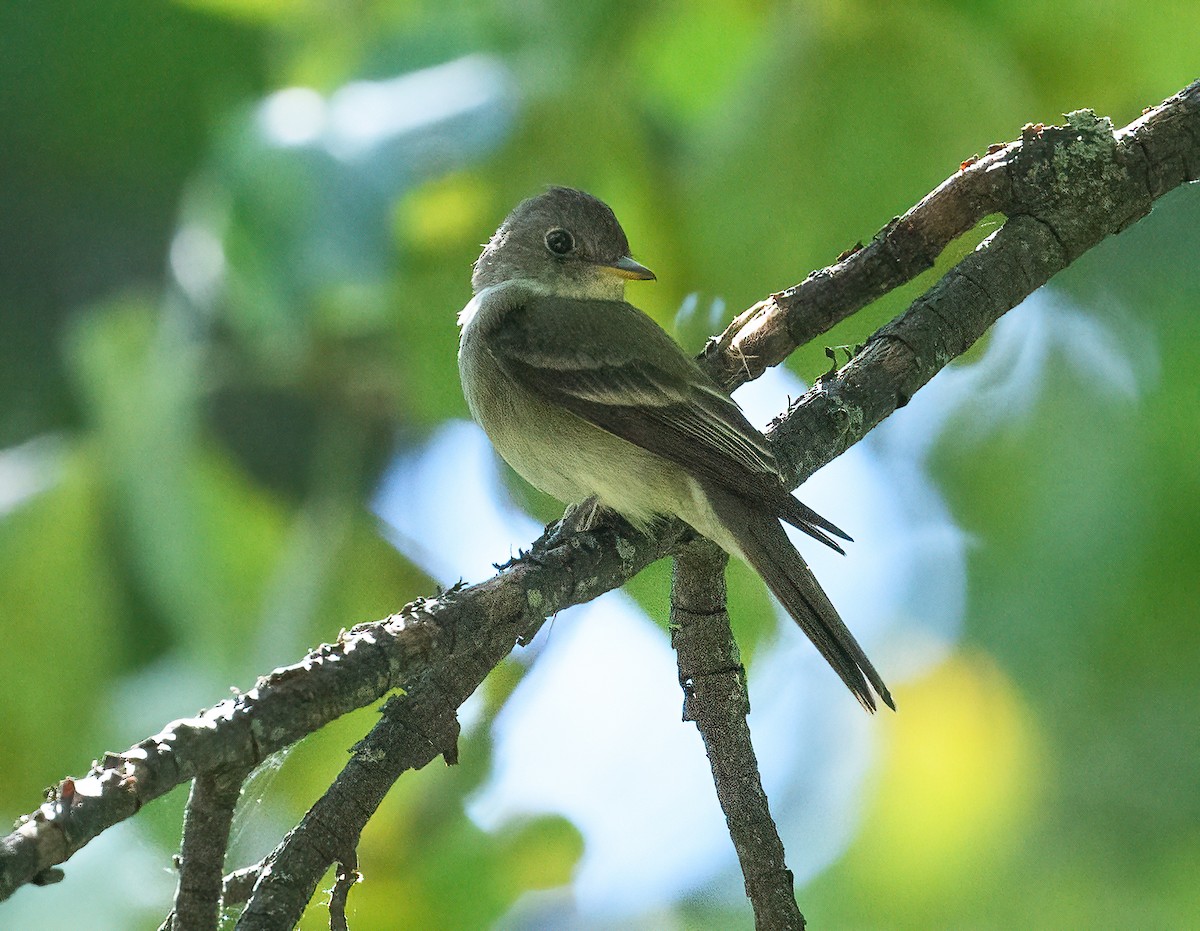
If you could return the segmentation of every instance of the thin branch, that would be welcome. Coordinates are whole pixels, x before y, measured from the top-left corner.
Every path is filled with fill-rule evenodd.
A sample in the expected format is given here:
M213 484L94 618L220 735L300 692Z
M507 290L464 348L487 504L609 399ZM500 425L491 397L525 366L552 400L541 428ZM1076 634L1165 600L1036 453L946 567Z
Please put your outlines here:
M222 882L222 902L225 907L240 905L247 901L264 865L260 862L237 870L225 876Z
M1056 166L1052 154L1069 140L1060 128L1027 125L1019 142L990 146L984 158L972 159L902 216L890 221L867 245L850 250L833 265L811 273L802 283L770 296L739 315L722 334L709 341L703 356L714 376L729 388L752 379L869 303L929 269L947 245L991 214L1075 213L1081 219L1079 248L1067 261L1149 211L1151 202L1185 181L1195 181L1200 173L1200 145L1195 134L1200 117L1200 82L1195 82L1118 133L1115 151L1107 138L1094 140L1109 151L1100 164L1084 165L1079 148ZM1128 184L1144 186L1140 193L1123 190L1118 203L1088 203L1089 193L1110 194L1112 184L1125 189ZM1092 137L1097 129L1108 130L1108 119L1095 121L1088 110L1071 116Z
M250 766L350 710L370 704L393 689L438 682L447 700L470 693L515 644L527 642L549 615L617 587L650 562L672 551L687 531L674 522L649 539L616 524L561 539L543 536L530 555L482 583L412 604L390 619L359 627L262 680L252 690L193 718L174 722L157 735L120 754L109 754L75 785L70 800L54 797L28 816L0 844L0 901L24 884L54 879L56 866L106 829L184 781L232 765ZM1200 86L1198 81L1115 136L1089 113L1074 114L1065 128L1029 128L1020 140L947 181L936 202L955 203L956 177L999 172L1007 179L996 184L1008 222L896 321L882 328L841 372L822 379L774 425L775 448L793 486L861 438L983 333L989 325L1089 247L1148 212L1154 199L1200 174ZM823 313L812 294L845 307L858 306L875 296L899 246L875 249L859 261L872 266L851 277L858 294L836 300L817 287L750 326L747 322L706 357L717 371L751 371L784 358L789 340L848 310ZM936 244L977 210L994 208L989 196L963 197L962 219L896 225L889 236ZM435 733L454 708L426 708L430 720L417 723L411 733ZM900 266L907 275L920 263Z
M864 433L906 402L930 377L974 343L996 319L1098 241L1148 212L1151 199L1183 178L1196 177L1195 149L1175 149L1172 157L1152 159L1145 148L1121 148L1108 123L1083 110L1070 115L1066 128L1026 127L1021 142L993 149L986 158L965 167L901 218L894 220L868 245L796 286L751 308L705 348L713 372L728 386L755 375L878 295L927 269L949 241L989 214L1002 211L1009 215L1007 223L900 317L871 336L862 352L824 389L820 384L775 426L774 439L792 450L837 445L837 424L855 424ZM780 927L756 890L739 837L778 837L763 795L761 812L740 810L721 798L759 927ZM672 584L673 606L692 589L723 582L723 571L711 566L706 579L700 564L678 558ZM750 747L748 730L745 747L704 739L720 796L723 771L738 771ZM815 421L797 416L803 406L822 407L827 415L814 422L835 427L835 432L816 438L801 428ZM698 647L692 663L719 665L734 643ZM1101 164L1124 164L1122 173L1097 176L1079 171L1096 154ZM784 465L797 483L813 471L814 465L793 460ZM1081 197L1106 196L1103 213L1083 208ZM1141 121L1146 141L1159 130L1150 113ZM1141 154L1148 164L1170 164L1174 172L1152 171L1138 164ZM783 907L791 903L790 872L786 898L779 883L774 886ZM781 846L777 866L767 874L770 880L784 870ZM1121 135L1137 139L1137 125ZM754 785L762 788L755 768Z
M262 677L251 691L226 700L195 717L170 722L163 731L120 753L106 753L83 778L63 780L73 787L69 797L57 795L20 820L15 830L0 841L0 902L24 884L54 880L54 869L104 830L135 814L142 806L198 774L237 764L252 766L344 714L375 702L392 690L410 687L421 678L455 684L454 693L468 696L513 647L530 641L549 615L614 588L665 553L685 531L681 524L653 541L620 525L563 540L548 534L536 541L528 557L470 588L456 588L435 599L419 599L387 619L343 632L336 643L322 645L297 663Z
M352 850L339 863L335 884L330 893L329 911L330 915L330 931L348 931L348 924L346 916L346 909L349 893L353 886L359 882L362 877L357 868L357 854Z
M173 909L162 927L171 931L214 931L218 926L222 901L224 864L235 807L240 796L242 784L251 771L246 767L198 775L193 783L186 809L178 866L179 876Z
M793 875L784 861L784 847L770 813L746 719L750 709L745 674L727 613L724 569L729 557L708 540L699 540L684 547L674 560L671 594L671 641L676 651L679 679L685 698L683 719L695 722L705 746L716 789L745 880L745 887L759 931L801 931L806 926L793 894Z
M1000 169L1019 143L993 147L987 157L965 166L900 217L893 218L866 245L856 244L834 264L810 273L801 283L767 297L737 316L723 333L709 341L702 354L715 378L729 388L759 377L766 369L779 364L794 351L875 300L932 268L939 255L952 241L975 227L983 218L1001 211L1010 198L1008 173Z
M1153 112L1115 138L1109 123L1084 110L1071 115L1065 128L1026 127L1021 141L995 151L947 181L902 218L891 223L868 247L747 312L708 348L736 351L742 360L740 369L716 369L728 382L756 372L743 356L757 354L756 364L771 364L794 347L793 340L825 329L875 295L883 279L891 288L927 267L949 239L983 216L1001 210L1010 216L1003 226L953 269L902 316L878 330L838 376L818 384L776 424L773 437L782 447L802 455L780 460L792 481L799 482L823 463L826 451L847 446L898 408L947 363L970 347L995 320L1093 245L1147 213L1152 199L1183 179L1194 179L1199 160L1193 149L1178 149ZM832 282L842 282L842 301L819 303L821 314L806 313L805 297ZM1181 95L1196 120L1197 96L1194 85L1190 97ZM897 257L891 269L878 258L885 254ZM1118 139L1139 139L1142 145L1122 145ZM882 265L887 275L871 275L869 269ZM1095 171L1096 166L1120 166L1120 171ZM735 760L713 760L714 770ZM730 817L731 836L737 827Z
M472 691L450 693L428 682L386 702L380 719L365 739L353 748L351 759L332 785L265 861L255 888L236 926L237 931L266 931L294 926L299 920L320 879L333 861L353 858L361 832L394 782L405 771L422 767L439 754L451 765L457 761L458 722L454 712Z

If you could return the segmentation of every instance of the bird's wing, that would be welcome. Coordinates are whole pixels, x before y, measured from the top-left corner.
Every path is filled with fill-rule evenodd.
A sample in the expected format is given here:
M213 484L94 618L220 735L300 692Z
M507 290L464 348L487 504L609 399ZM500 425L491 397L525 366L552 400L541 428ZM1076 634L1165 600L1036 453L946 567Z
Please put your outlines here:
M543 296L529 298L509 312L488 345L501 367L520 384L599 427L682 466L688 472L735 483L779 480L774 457L763 436L750 424L736 404L720 390L656 323L632 305L623 302L565 299Z
M835 549L841 550L826 534L849 539L842 531L790 495L780 480L775 459L765 437L749 423L742 411L654 321L629 303L530 296L513 305L489 339L489 348L503 370L521 385L599 427L681 466L696 478L765 504L779 516Z

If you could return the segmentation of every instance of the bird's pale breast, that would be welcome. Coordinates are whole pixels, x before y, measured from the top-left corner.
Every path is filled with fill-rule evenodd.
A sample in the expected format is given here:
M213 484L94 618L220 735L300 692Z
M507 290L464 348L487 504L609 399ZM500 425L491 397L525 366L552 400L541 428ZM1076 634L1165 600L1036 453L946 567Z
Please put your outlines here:
M689 514L694 510L692 480L677 465L603 430L531 392L501 369L481 338L491 309L485 305L464 311L459 357L460 374L468 407L502 457L531 484L565 503L577 502L594 495L638 526L646 526L657 514Z

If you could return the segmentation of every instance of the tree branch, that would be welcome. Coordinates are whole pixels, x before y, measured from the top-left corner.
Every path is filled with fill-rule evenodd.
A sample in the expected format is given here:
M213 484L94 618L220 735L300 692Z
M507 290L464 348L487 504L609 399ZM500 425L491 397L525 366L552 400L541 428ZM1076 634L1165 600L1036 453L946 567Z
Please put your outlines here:
M745 880L745 887L759 931L801 931L806 925L794 898L793 875L785 865L783 845L769 811L746 718L750 708L746 678L727 612L725 573L728 556L711 542L702 539L685 546L674 559L671 594L671 641L676 651L680 685L685 695L683 719L696 723L708 756L717 792Z
M224 864L234 812L244 781L250 772L250 768L241 767L200 775L194 779L185 814L180 853L178 861L179 877L173 908L161 927L167 931L217 931L222 901Z
M869 301L930 267L944 246L987 215L1001 210L1010 217L1004 226L950 272L903 315L880 329L822 394L819 384L776 427L774 438L787 449L817 449L819 440L802 429L815 421L797 416L803 405L824 408L818 425L854 424L863 434L907 401L931 376L972 345L996 319L1093 245L1147 213L1154 198L1183 178L1195 179L1197 159L1194 149L1175 147L1177 136L1163 131L1151 112L1120 135L1142 144L1122 147L1108 123L1086 110L1071 114L1065 128L1025 127L1021 142L992 148L985 160L974 160L903 216L892 221L870 244L792 288L755 305L705 348L705 356L716 376L730 387L759 373ZM722 795L721 770L738 766L746 752L760 793L761 785L747 731L745 748L715 743L709 733L732 722L721 718L718 723L698 720L759 928L780 926L739 842L739 837L761 837L766 829L755 825L765 817L772 837L777 836L763 795L760 811L741 808ZM701 567L690 563L686 577L677 571L672 584L673 603L680 585L714 585L723 579L703 579ZM796 483L816 468L793 460L783 465ZM719 662L724 645L712 644L709 657L692 662ZM1122 171L1087 171L1090 165L1121 166ZM836 431L821 438L828 444L839 443ZM1083 200L1090 197L1102 207L1088 210ZM1153 172L1149 165L1171 166Z
M1073 114L1063 128L1027 127L1020 139L956 174L859 252L750 310L708 348L704 358L728 384L735 384L784 359L800 339L819 333L884 291L918 274L948 242L983 216L1000 210L1010 219L898 319L880 329L839 373L823 378L772 426L772 439L792 487L861 438L978 338L990 324L1084 251L1148 212L1154 199L1200 174L1200 85L1198 81L1114 136L1108 124L1085 111ZM392 745L389 773L437 756L457 706L517 644L529 641L548 615L617 587L650 562L676 549L688 531L676 521L648 539L615 522L592 532L539 538L530 554L483 583L412 603L398 615L353 630L196 718L184 719L120 754L108 754L81 780L64 780L59 791L0 842L0 901L26 883L53 880L55 867L101 832L187 779L233 766L251 766L339 716L403 688L411 711L405 747ZM326 868L341 851L326 850Z
M1011 219L1021 214L1055 220L1072 245L1060 270L1093 245L1149 212L1152 202L1185 181L1195 181L1200 173L1200 142L1196 133L1200 115L1200 80L1187 87L1113 136L1108 118L1098 119L1088 110L1069 115L1067 127L1025 126L1019 142L990 146L984 158L972 159L902 216L890 221L865 247L853 249L833 265L811 273L802 283L770 296L739 315L721 335L709 341L703 355L715 377L729 388L750 380L874 300L929 269L947 245L991 214L1002 213Z
M352 749L351 759L330 788L264 862L256 887L236 926L237 931L263 931L297 924L322 875L333 862L356 863L355 852L361 832L395 781L405 770L421 768L440 753L449 765L457 762L458 721L454 713L475 688L463 691L450 684L444 689L428 678L404 695L390 698L373 730Z
M350 889L363 878L357 868L357 855L353 850L339 862L334 888L330 890L330 931L348 931L348 923L345 912Z

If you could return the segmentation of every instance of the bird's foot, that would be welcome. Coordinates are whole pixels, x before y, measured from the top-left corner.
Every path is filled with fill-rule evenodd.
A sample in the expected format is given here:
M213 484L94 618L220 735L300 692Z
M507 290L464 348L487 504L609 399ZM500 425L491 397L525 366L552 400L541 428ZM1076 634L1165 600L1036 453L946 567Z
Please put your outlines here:
M582 501L568 506L561 523L563 527L571 532L588 532L595 528L601 521L608 509L599 500L596 496L590 496Z
M548 539L552 546L577 533L589 532L602 523L611 510L600 503L596 496L590 496L582 501L569 505L561 519L547 528Z
M519 564L528 562L540 566L545 564L544 562L534 549L524 550L518 548L517 555L502 563L492 563L493 567L498 571L503 571Z

